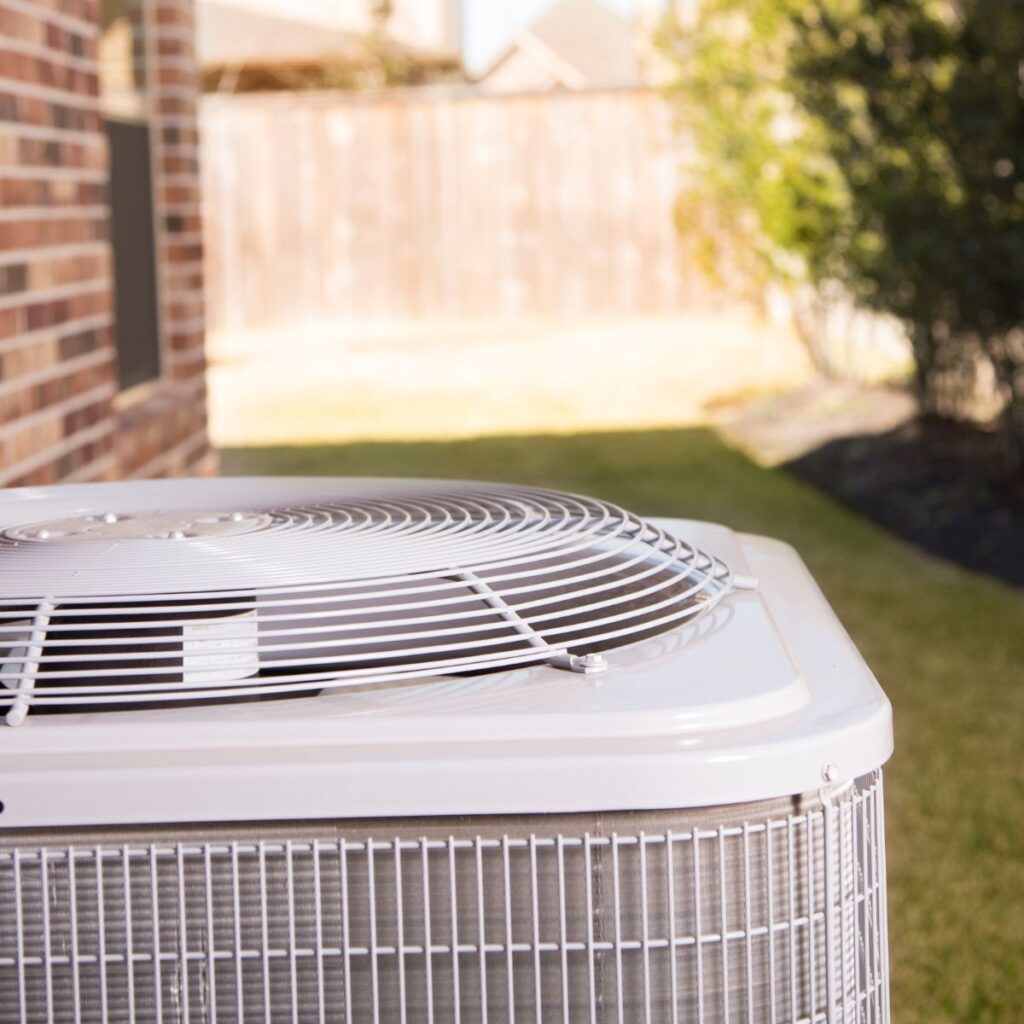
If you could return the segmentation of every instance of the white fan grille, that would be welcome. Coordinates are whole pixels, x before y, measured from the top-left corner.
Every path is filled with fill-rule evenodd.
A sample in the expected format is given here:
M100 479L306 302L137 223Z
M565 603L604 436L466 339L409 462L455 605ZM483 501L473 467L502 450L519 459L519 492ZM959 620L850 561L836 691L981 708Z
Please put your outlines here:
M11 523L11 506L4 507L0 551L0 703L12 707L7 720L20 720L28 710L67 705L102 707L313 692L330 687L479 671L547 661L587 671L598 652L662 632L709 611L734 584L727 565L608 502L547 491L465 484L382 481L273 482L220 480L179 483L178 490L144 485L50 490L49 500L30 504L32 516Z

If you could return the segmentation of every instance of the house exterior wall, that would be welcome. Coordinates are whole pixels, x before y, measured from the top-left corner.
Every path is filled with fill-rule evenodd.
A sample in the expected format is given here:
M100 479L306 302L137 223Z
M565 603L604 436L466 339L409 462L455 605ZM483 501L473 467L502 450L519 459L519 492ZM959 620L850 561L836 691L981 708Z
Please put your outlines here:
M215 464L206 435L202 281L197 158L196 79L191 46L191 0L148 0L155 137L153 171L156 202L162 357L162 376L132 392L118 394L112 260L107 199L108 151L100 109L97 56L100 0L0 0L0 485L21 485L214 471Z
M392 0L386 26L388 37L394 42L422 54L458 60L461 48L461 0ZM357 37L369 35L375 28L374 5L365 0L229 0L212 0L253 12L306 21L328 28L348 32Z
M203 257L200 209L198 112L199 78L194 46L195 32L193 0L149 0L149 86L153 105L153 170L163 375L138 402L125 402L119 417L120 439L119 469L122 476L163 476L214 472L215 465L206 430L206 367L204 345Z
M543 91L558 88L582 88L586 85L572 69L561 65L554 56L541 51L539 47L531 47L521 39L476 83L483 92L505 93Z

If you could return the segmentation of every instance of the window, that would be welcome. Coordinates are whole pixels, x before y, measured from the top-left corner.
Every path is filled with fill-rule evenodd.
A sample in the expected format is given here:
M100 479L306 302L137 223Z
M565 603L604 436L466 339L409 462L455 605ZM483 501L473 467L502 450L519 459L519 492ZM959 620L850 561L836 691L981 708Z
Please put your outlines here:
M115 334L117 346L119 384L123 390L160 376L160 341L155 219L151 154L151 111L147 93L144 0L104 0L102 33L99 50L101 101L109 144L109 173L108 194L111 216L115 302Z

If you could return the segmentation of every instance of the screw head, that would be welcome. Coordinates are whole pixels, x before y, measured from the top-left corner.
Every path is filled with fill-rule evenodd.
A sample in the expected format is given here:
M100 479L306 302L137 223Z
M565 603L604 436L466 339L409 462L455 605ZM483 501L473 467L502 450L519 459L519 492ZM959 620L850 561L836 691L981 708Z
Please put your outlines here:
M107 512L102 516L103 522L108 524L112 524L117 522L119 518L116 513L111 512Z
M236 511L231 514L230 518L232 522L242 522L245 517L243 513Z
M40 528L36 533L36 539L41 540L46 540L50 538L51 534L49 530L45 528Z
M839 769L834 763L827 763L822 770L822 777L825 782L832 783L838 780L839 776Z
M184 531L180 529L175 529L169 532L168 537L171 539L177 540L184 539L186 535Z

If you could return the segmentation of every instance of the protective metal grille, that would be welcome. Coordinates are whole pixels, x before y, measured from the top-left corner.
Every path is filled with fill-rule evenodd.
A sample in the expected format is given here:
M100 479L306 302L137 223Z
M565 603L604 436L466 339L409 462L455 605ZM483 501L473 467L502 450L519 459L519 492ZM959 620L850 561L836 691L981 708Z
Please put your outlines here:
M736 1022L885 1024L888 1020L884 842L880 772L821 802L816 796L687 812L261 825L244 828L186 826L102 834L86 830L8 835L0 851L0 1020L146 1022L522 1022Z
M151 511L154 493L149 487L99 491L94 506L55 496L46 506L53 518L3 527L0 538L0 703L12 707L7 721L17 725L28 711L71 705L103 708L155 702L265 697L353 684L486 670L545 661L586 671L596 653L671 629L712 609L735 582L727 566L651 524L606 502L550 492L496 487L327 481L314 491L291 494L282 480L272 487L247 481L189 481L182 500L160 490L159 499L174 507ZM236 508L210 511L211 504L231 497ZM116 495L118 511L101 510Z

